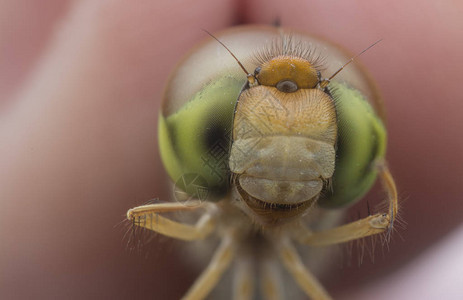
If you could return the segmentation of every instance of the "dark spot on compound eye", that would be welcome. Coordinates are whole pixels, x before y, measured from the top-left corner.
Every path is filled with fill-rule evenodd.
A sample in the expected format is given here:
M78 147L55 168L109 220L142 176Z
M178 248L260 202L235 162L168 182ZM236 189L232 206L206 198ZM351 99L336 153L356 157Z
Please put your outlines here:
M276 85L276 87L279 91L287 93L291 93L297 91L298 89L298 87L296 83L290 80L280 80Z
M210 149L218 145L219 144L224 144L224 141L226 141L226 130L222 127L217 124L211 124L214 125L210 127L205 130L205 143L206 149Z

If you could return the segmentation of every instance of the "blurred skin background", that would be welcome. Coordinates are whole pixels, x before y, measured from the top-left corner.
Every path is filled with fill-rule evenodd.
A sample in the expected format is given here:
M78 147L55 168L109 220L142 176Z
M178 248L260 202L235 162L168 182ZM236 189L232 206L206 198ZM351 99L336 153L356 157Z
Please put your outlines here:
M178 60L197 42L207 37L201 28L214 32L232 25L251 23L270 24L279 19L282 25L316 34L338 43L356 54L381 37L384 41L360 58L376 80L383 94L388 114L389 143L387 156L401 194L403 217L408 224L384 252L379 250L374 264L366 259L364 265L335 269L333 275L323 281L337 298L364 299L459 299L463 293L463 253L462 153L463 147L461 117L463 106L461 99L463 38L463 2L381 1L207 1L57 1L1 0L0 8L0 299L86 298L90 299L151 297L155 299L175 299L181 297L200 271L185 268L174 254L184 243L161 237L144 247L141 254L127 252L123 236L128 226L115 226L124 220L126 210L156 197L165 200L169 198L168 182L159 159L157 145L157 115L163 87Z

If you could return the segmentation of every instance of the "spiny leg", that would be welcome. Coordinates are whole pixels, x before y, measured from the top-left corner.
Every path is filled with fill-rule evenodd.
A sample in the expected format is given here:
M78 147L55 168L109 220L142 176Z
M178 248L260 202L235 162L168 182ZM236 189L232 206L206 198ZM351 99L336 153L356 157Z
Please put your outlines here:
M389 225L389 215L385 214L376 214L338 227L314 233L305 230L304 234L299 234L297 239L300 243L312 246L324 246L342 243L381 233L387 229Z
M254 264L250 256L243 253L237 255L237 257L234 268L233 281L233 299L238 300L249 300L253 299L254 293L254 280L255 276L254 269Z
M380 170L379 174L381 179L382 184L388 195L389 201L389 210L390 220L389 229L389 233L391 232L395 221L396 221L399 207L398 202L398 195L396 186L392 175L384 163L379 166Z
M156 204L153 204L141 206L131 209L127 213L127 217L135 225L140 226L167 236L188 241L195 240L200 240L210 235L214 228L216 220L208 213L204 214L195 225L183 224L169 219L165 217L160 216L159 213L192 210L199 208L201 206L186 206L180 203L160 203Z
M380 179L389 197L389 206L388 213L380 213L337 227L323 231L313 233L306 229L301 230L297 235L296 238L300 243L315 246L323 246L337 244L354 240L381 233L387 231L389 237L392 230L395 219L396 221L398 210L398 201L397 190L392 175L384 164L379 166Z
M207 267L182 299L185 300L200 300L205 298L216 285L224 272L227 270L235 254L235 244L236 242L233 237L233 233L228 233L223 238L218 248L214 254L212 259Z
M287 238L278 242L276 248L283 263L286 268L290 273L307 296L314 300L323 300L332 299L323 287L316 278L304 265L301 259L296 250Z
M264 257L260 262L260 289L263 299L273 300L277 300L284 299L283 280L281 276L281 272L276 260L271 257Z

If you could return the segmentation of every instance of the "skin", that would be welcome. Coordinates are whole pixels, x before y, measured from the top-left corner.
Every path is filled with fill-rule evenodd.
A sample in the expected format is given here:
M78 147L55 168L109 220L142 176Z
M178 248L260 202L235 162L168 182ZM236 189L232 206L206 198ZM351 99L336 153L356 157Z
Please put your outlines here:
M284 1L215 1L166 1L81 1L77 2L49 0L36 7L23 0L5 0L0 3L3 25L0 30L1 57L0 62L0 242L0 298L129 298L155 295L160 299L179 298L198 274L178 261L175 252L183 243L161 238L142 248L142 256L125 251L124 226L113 227L123 220L127 209L144 203L152 198L168 199L169 190L158 154L156 138L157 111L168 75L182 55L198 41L207 37L201 27L213 32L241 22L270 24L278 18L283 25L309 31L341 44L357 53L381 37L385 40L362 56L361 60L371 72L383 93L389 117L389 163L401 193L403 217L409 225L395 239L383 256L379 249L375 265L367 262L360 268L343 268L323 281L336 296L394 298L406 295L409 299L422 290L439 295L456 295L461 288L458 276L441 277L433 274L453 274L457 265L463 262L449 252L462 238L460 223L463 216L461 184L463 176L461 126L463 107L460 94L463 77L460 69L463 44L461 11L463 3L455 1L423 5L418 1ZM366 217L366 205L364 201L357 209ZM371 278L367 287L359 293L359 286ZM380 194L374 192L369 199L378 198Z

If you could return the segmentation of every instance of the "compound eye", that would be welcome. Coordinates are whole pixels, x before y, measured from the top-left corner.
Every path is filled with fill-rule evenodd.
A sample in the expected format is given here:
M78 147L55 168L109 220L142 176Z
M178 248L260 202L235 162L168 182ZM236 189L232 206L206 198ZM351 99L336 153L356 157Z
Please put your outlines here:
M298 90L298 86L297 85L294 81L288 80L281 80L276 84L276 88L280 91L286 93L290 93L294 92Z

